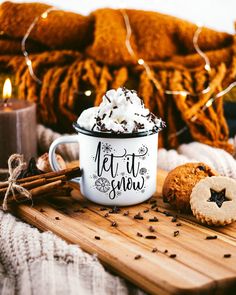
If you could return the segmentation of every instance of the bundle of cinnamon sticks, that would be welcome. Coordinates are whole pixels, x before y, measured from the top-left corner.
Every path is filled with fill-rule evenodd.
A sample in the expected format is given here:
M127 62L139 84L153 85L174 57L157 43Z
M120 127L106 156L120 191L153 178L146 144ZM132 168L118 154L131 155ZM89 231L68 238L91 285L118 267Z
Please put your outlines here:
M67 181L77 177L81 176L81 171L79 167L70 168L66 169L56 172L51 172L33 176L28 177L17 180L17 184L26 189L30 192L32 200L39 197L64 196L70 195L72 188L68 185ZM15 196L11 194L7 199L7 203L9 204L15 201L20 202L28 200L25 196L19 194L15 194ZM8 181L0 184L0 204L2 203L5 195L7 191L9 185Z

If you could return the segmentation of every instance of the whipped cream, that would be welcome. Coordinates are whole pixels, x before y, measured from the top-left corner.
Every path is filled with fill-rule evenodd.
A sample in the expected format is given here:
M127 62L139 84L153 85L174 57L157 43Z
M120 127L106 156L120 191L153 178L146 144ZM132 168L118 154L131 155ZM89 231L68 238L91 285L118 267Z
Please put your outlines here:
M165 127L165 123L160 119L158 118L146 108L144 106L143 100L138 97L136 91L132 90L128 90L125 88L119 88L116 90L110 90L103 96L101 104L97 107L90 108L83 111L77 121L78 125L84 129L96 131L100 132L123 133L131 133L148 131L152 132L156 132L160 130Z

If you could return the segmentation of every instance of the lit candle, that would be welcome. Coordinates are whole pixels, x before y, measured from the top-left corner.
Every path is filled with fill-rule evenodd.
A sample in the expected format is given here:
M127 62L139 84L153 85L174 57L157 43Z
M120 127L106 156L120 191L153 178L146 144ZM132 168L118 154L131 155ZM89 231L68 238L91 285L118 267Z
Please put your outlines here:
M36 104L25 101L11 98L12 88L10 79L6 79L3 89L3 98L2 103L0 99L0 168L6 168L8 159L11 154L16 153L23 154L26 161L28 161L31 157L36 156L37 148L36 123Z

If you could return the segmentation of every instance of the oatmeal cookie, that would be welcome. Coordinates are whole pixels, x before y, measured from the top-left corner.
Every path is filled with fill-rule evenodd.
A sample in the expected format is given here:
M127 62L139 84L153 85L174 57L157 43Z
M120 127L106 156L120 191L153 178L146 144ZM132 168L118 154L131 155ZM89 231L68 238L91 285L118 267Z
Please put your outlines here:
M193 188L200 180L204 178L213 176L218 175L218 173L205 164L200 162L201 163L188 163L177 167L171 171L170 171L165 180L163 187L163 198L164 202L168 202L175 208L180 211L185 212L190 211L190 196Z

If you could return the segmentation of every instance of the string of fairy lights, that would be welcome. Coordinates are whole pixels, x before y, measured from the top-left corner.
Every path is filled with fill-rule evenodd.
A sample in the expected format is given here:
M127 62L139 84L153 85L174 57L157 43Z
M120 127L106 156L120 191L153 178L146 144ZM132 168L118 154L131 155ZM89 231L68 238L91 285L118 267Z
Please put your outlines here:
M130 42L132 34L132 29L130 23L129 17L127 13L125 8L119 8L120 12L123 17L126 30L126 34L125 45L130 55L137 64L143 67L146 72L147 76L153 83L156 89L158 90L160 86L158 81L155 77L153 72L147 62L142 58L137 56L134 51ZM52 11L59 10L55 7L51 7L46 10L39 16L35 18L29 27L27 31L22 40L21 45L22 52L25 58L25 61L31 76L38 84L42 84L42 81L38 78L33 69L32 62L30 55L26 48L26 42L34 28L40 20L46 20ZM193 122L198 118L198 113L204 111L210 107L215 101L217 99L229 92L232 88L236 86L236 80L227 87L213 96L209 98L205 104L190 118L190 121ZM204 69L209 75L211 71L211 67L209 59L205 53L201 50L198 44L198 40L203 27L201 25L197 25L197 28L194 34L193 39L193 45L197 53L201 56L204 61ZM191 93L186 90L177 91L179 90L164 90L165 94L172 95L181 95L185 97L189 95L192 96L197 96L200 94L207 94L210 90L210 84L207 87L198 93ZM176 132L169 135L169 139L174 136L178 136L189 129L187 125L182 128ZM91 96L94 91L89 89L82 92L80 91L76 94L82 94L86 96Z
M45 19L47 18L49 13L52 11L56 10L56 8L55 7L51 7L46 10L39 16L35 17L35 18L31 24L28 28L22 40L21 45L22 52L25 58L25 61L31 76L38 84L42 84L42 82L35 74L32 66L32 62L29 55L28 51L26 49L26 42L30 35L32 31L40 19Z
M46 10L39 16L35 17L35 18L28 28L21 42L21 48L23 55L24 55L26 64L28 68L30 74L33 79L40 85L42 84L42 82L35 73L32 64L32 60L30 59L30 55L26 48L26 42L30 35L32 31L39 21L42 20L42 21L47 19L48 18L48 14L53 11L58 10L56 7L52 6ZM83 91L75 91L75 93L80 95L91 96L92 92L93 91L89 90L89 89L82 92Z
M128 15L125 9L120 9L121 13L123 17L126 28L126 37L125 44L128 51L135 61L144 68L146 72L148 77L153 83L157 90L159 89L159 84L157 80L154 76L149 66L142 57L138 59L133 49L130 41L132 34L132 30L129 19ZM214 95L214 96L209 98L205 104L190 118L190 121L193 122L198 118L198 113L204 111L212 105L214 101L229 92L232 88L236 86L236 81L233 81L228 87ZM196 51L203 59L205 63L204 68L207 73L211 73L211 67L209 59L205 53L199 48L198 42L199 36L202 30L202 26L197 24L197 29L194 34L193 39L193 45ZM194 96L198 96L200 94L206 94L211 90L210 85L209 85L199 93L191 93L185 90L178 91L176 90L165 90L164 93L171 95L181 95L185 97L188 95ZM169 139L175 136L178 136L188 130L188 126L186 125L176 132L172 133L168 136Z

